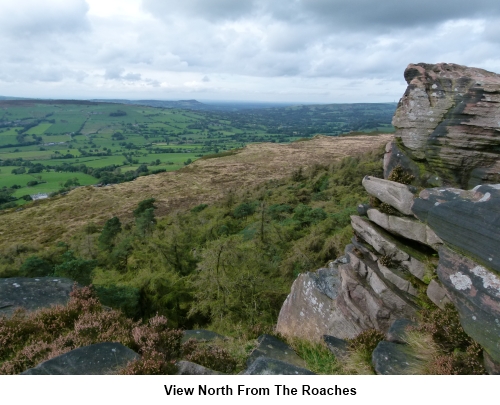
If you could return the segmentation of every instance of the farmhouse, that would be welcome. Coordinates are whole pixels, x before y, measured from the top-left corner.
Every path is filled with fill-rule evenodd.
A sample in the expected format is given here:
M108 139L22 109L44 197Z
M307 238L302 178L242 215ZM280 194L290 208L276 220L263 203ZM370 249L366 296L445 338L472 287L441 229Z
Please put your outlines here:
M44 199L46 199L48 198L48 194L44 193L40 193L36 194L30 195L33 201Z

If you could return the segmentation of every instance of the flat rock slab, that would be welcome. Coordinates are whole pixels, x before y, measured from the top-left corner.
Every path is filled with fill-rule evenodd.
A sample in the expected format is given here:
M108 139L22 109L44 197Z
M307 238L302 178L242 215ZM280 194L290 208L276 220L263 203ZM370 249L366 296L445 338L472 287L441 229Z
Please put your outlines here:
M415 189L411 186L406 185L399 183L370 176L366 176L362 181L362 185L369 194L377 198L383 202L395 208L402 213L406 215L412 215L411 208L415 196L413 192Z
M259 344L251 353L247 361L247 366L249 366L259 358L264 357L277 360L299 367L305 367L305 361L299 357L289 345L270 335L264 334L259 337L258 340Z
M192 362L186 361L180 361L176 364L178 368L177 375L223 375L223 373L213 370Z
M243 374L246 375L314 375L315 373L305 368L296 366L283 361L271 358L265 357L259 357L251 364Z
M74 281L66 278L52 277L26 278L18 277L13 278L4 278L0 279L0 316L4 315L8 317L12 315L16 308L23 308L28 311L32 311L56 305L64 305L68 302L70 293L73 287Z
M225 339L225 337L212 331L200 329L201 330L185 330L183 335L182 342L183 343L190 339L194 339L200 342L205 342L212 341L218 339Z
M414 322L408 319L396 319L392 324L389 329L387 333L387 341L394 343L399 343L403 344L407 342L405 340L406 336L406 331L407 327L411 326L416 324Z
M372 354L372 360L373 366L377 374L382 375L406 375L413 374L412 366L418 365L418 361L414 356L409 353L407 346L385 341L381 341Z
M139 359L139 355L135 352L119 343L105 342L75 349L69 352L46 361L36 366L21 373L23 375L108 375L115 374L130 362Z

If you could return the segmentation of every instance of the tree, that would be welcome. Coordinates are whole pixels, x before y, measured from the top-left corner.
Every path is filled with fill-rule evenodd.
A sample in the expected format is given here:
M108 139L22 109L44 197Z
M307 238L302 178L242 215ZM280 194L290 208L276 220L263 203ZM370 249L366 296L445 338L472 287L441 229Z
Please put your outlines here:
M113 217L106 222L102 231L98 239L99 247L103 250L108 250L110 253L114 246L114 240L121 231L122 230L120 221L118 217Z
M147 208L141 215L136 218L136 224L138 232L143 236L150 234L153 230L156 223L156 220L154 214L154 208Z
M134 217L137 218L141 216L147 209L153 209L153 210L157 208L154 204L155 200L155 198L151 198L149 199L143 200L139 202L138 206L133 212Z

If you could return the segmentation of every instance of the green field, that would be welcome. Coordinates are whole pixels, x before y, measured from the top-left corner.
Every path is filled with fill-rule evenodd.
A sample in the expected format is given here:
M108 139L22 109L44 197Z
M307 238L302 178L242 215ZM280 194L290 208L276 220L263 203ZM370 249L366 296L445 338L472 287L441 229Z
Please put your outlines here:
M0 190L9 190L14 198L29 194L63 191L62 185L69 179L77 177L81 185L133 180L130 173L135 171L137 176L160 170L170 171L178 169L202 156L241 147L254 142L289 142L318 133L334 135L353 130L363 132L393 130L390 121L391 111L395 106L378 104L354 105L303 106L283 108L254 110L247 112L205 112L147 107L138 105L79 101L60 101L25 100L21 101L0 101ZM39 175L44 183L31 187L25 184ZM38 173L27 173L33 165L39 165ZM26 171L22 174L13 174L12 170ZM15 185L21 186L14 191L10 188Z

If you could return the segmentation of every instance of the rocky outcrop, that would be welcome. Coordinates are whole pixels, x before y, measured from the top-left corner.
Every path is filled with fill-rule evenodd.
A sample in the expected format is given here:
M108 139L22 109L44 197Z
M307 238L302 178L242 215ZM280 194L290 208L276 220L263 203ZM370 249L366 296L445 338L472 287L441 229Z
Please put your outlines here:
M480 69L445 63L431 64L420 63L409 65L403 74L409 86L400 101L392 123L396 127L395 140L385 160L385 177L398 163L410 170L421 180L421 184L426 186L457 185L464 189L473 187L480 184L500 182L499 136L500 124L500 75Z
M468 191L452 188L444 188L423 190L415 201L413 208L415 215L433 229L438 236L450 246L467 253L480 263L500 274L500 253L498 249L500 245L500 184L478 186Z
M138 359L139 355L132 350L119 343L112 343L106 342L78 348L44 362L31 369L22 372L23 375L103 375L116 374L130 362Z
M396 332L388 329L397 318L412 319L419 309L433 305L442 309L451 302L458 310L463 328L484 350L484 364L490 374L498 373L500 365L500 199L500 168L500 76L480 69L442 63L435 65L420 64L408 66L405 72L408 87L399 104L392 123L396 126L395 140L387 144L384 159L384 180L367 175L361 183L371 197L371 207L365 203L358 206L359 216L351 216L351 224L356 236L345 250L345 263L338 264L339 286L336 299L322 301L322 306L329 309L318 322L331 338L350 338L367 329L374 328L388 333L389 342L382 342L373 355L375 370L381 374L409 372L407 366L413 361ZM301 312L307 313L312 305L310 298L316 293L310 292L301 302ZM293 287L300 289L301 281L297 280ZM308 330L314 330L314 325L309 325Z
M74 281L65 278L53 277L25 278L19 276L14 278L6 278L0 279L0 316L11 316L17 308L22 308L30 312L42 308L49 307L55 305L64 305L68 302L70 293L73 287Z

